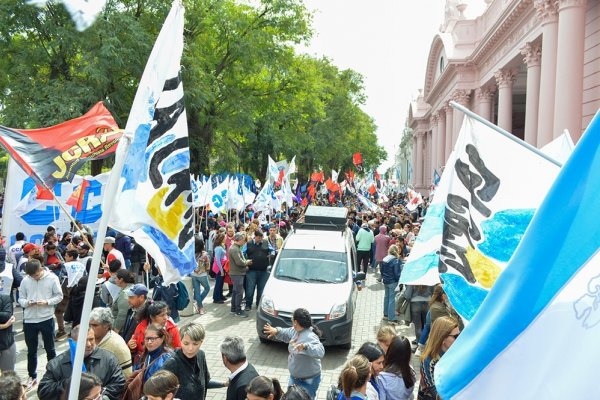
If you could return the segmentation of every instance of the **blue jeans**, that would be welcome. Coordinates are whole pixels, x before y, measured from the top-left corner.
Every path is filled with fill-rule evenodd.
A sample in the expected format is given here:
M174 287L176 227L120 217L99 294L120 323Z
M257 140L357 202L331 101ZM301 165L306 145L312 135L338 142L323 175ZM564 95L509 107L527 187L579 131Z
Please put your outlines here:
M428 338L431 328L431 315L429 311L428 311L426 316L425 325L423 329L418 343L422 345L424 345L426 342Z
M245 300L247 308L251 308L255 290L257 290L256 303L258 309L260 299L262 295L264 288L269 277L269 274L266 270L264 271L249 270L246 274L246 285Z
M415 331L416 341L419 342L421 335L423 329L425 325L426 317L429 307L427 302L421 301L410 302L411 311L411 315L412 321L415 327Z
M37 323L30 323L24 322L23 327L24 335L27 348L27 367L29 376L33 378L37 378L37 363L38 341L38 333L41 333L48 362L56 357L54 337L54 319L51 318L47 320Z
M217 272L215 279L215 284L213 292L213 301L224 301L225 299L224 295L223 294L224 276L221 276L221 274Z
M210 290L210 286L208 278L208 275L206 275L199 277L191 275L194 294L194 298L199 308L203 308L203 301L208 294ZM200 290L201 286L203 289L202 291Z
M384 317L386 317L391 321L397 321L396 313L395 300L395 290L397 286L398 282L392 282L394 283L385 284L385 288L384 301L383 303L384 307Z
M321 381L321 375L320 373L316 376L311 378L303 379L295 378L291 376L290 377L288 386L291 386L295 384L305 389L306 389L312 400L316 398L316 394Z

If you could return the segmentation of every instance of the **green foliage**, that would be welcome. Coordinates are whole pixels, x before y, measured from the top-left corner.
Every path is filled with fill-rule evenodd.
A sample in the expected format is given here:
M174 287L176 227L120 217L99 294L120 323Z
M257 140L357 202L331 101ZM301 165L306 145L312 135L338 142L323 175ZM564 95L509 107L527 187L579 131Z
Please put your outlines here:
M240 170L261 177L265 175L267 154L277 159L296 155L300 176L305 177L314 169L348 169L351 165L352 152L361 151L367 168L376 166L385 156L385 151L377 143L374 121L360 109L365 100L362 77L352 70L339 71L328 59L315 59L295 53L294 45L311 39L311 17L300 0L262 0L251 5L232 0L183 0L186 8L185 45L182 64L193 173L203 173ZM120 126L124 125L149 53L170 7L170 2L154 0L109 0L104 13L92 27L83 32L77 32L63 7L54 3L42 9L27 5L21 0L3 0L0 5L0 50L4 56L0 62L0 122L8 127L31 128L52 125L82 114L101 99L112 112Z

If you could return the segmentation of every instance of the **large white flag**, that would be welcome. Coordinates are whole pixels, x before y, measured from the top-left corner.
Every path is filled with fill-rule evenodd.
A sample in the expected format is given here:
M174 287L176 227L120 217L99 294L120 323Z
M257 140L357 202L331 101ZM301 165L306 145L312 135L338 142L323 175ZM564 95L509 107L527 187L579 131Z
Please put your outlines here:
M404 269L401 278L402 283L420 282L417 275L431 273L427 268L435 265L435 253L439 253L439 272L449 299L459 314L468 320L474 316L481 303L512 255L536 210L559 172L558 166L520 144L502 135L466 115L454 151L455 158L452 163L447 165L444 175L449 174L448 189L445 200L427 212L438 221L443 220L443 226L437 223L420 233L420 242L441 238L441 245L437 251L431 247L429 252L418 251L416 255L423 255L421 261ZM410 271L415 265L421 268Z
M435 369L435 385L441 398L461 400L482 399L488 400L573 399L600 399L600 385L598 381L598 369L600 365L600 307L600 202L600 112L592 121L540 206L513 257L481 306L480 310L451 347L441 358Z
M174 1L149 58L138 88L126 126L126 131L135 134L126 158L119 189L109 225L122 232L130 234L153 257L160 268L166 283L171 283L190 273L195 268L193 231L194 225L189 165L190 160L186 117L184 105L184 94L180 70L180 61L183 49L184 9L180 1Z
M229 175L225 179L214 188L212 190L210 201L210 210L216 214L226 211L229 201Z

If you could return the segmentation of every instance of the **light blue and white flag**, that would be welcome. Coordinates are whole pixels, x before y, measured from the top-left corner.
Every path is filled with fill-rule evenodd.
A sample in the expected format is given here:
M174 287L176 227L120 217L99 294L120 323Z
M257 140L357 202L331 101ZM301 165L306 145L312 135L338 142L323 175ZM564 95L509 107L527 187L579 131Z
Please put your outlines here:
M229 184L230 178L228 175L224 180L212 189L210 200L210 209L213 213L218 214L222 213L227 211L227 207L229 203L230 192L229 191Z
M451 304L462 317L469 320L475 315L481 303L514 252L534 213L558 174L560 167L538 154L466 115L454 151L454 160L445 167L444 176L448 175L449 182L445 202L427 212L438 221L444 222L440 233L438 222L433 231L427 229L421 233L422 241L439 240L441 234L441 245L438 250L439 260L438 270ZM420 274L427 275L417 281L426 285L425 279L433 278L434 274L424 267L434 265L435 257L429 246L426 253L431 257L416 264L419 268L411 272L408 262L400 279L403 283L414 284ZM423 252L413 249L420 256Z
M595 116L539 208L512 259L481 306L480 310L435 368L435 384L441 397L445 399L525 400L534 399L600 399L600 386L597 375L600 364L600 261L600 128L600 113Z
M126 126L126 131L134 133L134 137L126 157L120 183L109 225L122 232L132 235L139 244L147 250L160 268L166 283L171 283L190 273L195 267L193 232L194 224L190 175L190 161L187 125L184 103L184 94L180 70L180 61L183 49L184 10L180 0L175 0L155 43L139 85Z

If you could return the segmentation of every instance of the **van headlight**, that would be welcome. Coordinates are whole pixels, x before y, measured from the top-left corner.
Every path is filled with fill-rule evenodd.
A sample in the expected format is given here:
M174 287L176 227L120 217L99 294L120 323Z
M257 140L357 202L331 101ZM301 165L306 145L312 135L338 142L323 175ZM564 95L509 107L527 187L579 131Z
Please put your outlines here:
M277 313L274 306L274 303L271 298L264 296L262 296L260 306L263 311L268 314L275 316L277 315Z
M338 319L344 316L345 316L347 309L347 305L344 301L344 303L334 305L331 310L328 319L332 320L334 319Z

